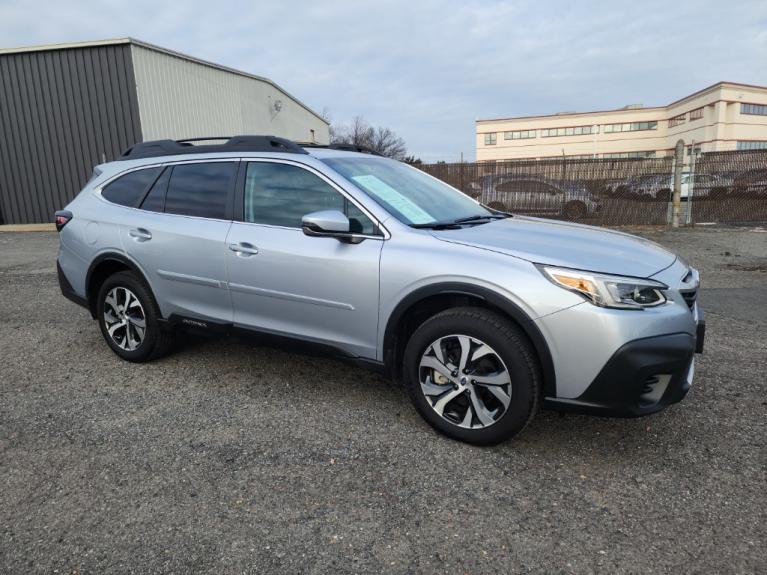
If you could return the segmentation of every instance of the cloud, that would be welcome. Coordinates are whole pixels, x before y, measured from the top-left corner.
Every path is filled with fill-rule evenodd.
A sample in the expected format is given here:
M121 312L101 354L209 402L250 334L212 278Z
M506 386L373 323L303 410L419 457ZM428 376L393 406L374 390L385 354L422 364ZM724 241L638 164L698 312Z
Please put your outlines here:
M4 47L129 36L271 78L318 111L328 107L335 121L343 122L360 113L373 123L391 127L406 140L411 151L427 160L456 159L460 153L474 157L474 119L608 108L639 102L659 106L720 80L767 84L767 4L760 0L725 3L717 0L690 2L524 2L405 0L376 1L204 2L200 0L166 3L154 1L46 2L7 0L0 7L0 36Z

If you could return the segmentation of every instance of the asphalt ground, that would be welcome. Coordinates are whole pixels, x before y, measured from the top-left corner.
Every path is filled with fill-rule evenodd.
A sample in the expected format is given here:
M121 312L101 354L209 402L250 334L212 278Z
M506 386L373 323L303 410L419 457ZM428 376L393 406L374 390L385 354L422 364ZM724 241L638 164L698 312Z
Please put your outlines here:
M639 232L674 249L701 270L708 329L705 354L698 357L695 383L686 400L657 415L628 421L542 412L520 436L495 448L476 448L439 436L412 410L404 390L379 376L339 361L260 345L249 340L186 338L175 354L146 365L124 363L109 350L88 313L60 296L55 273L56 233L0 234L0 573L647 573L651 572L762 573L767 570L765 496L767 473L765 371L767 364L767 229L700 229Z

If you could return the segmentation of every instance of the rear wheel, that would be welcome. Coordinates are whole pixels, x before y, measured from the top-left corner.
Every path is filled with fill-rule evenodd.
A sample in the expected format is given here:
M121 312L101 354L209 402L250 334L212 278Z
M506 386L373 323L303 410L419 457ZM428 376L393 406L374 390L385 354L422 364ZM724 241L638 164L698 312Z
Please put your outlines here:
M106 279L99 290L97 304L97 317L103 337L112 350L123 359L135 362L141 362L156 358L167 353L172 344L172 334L162 329L159 322L160 312L147 286L134 273L125 271L116 273Z
M526 337L518 327L500 315L482 308L454 308L433 316L418 328L407 344L404 360L405 385L414 405L427 422L439 431L453 438L480 445L496 444L511 437L523 429L536 413L540 399L540 376L534 353Z

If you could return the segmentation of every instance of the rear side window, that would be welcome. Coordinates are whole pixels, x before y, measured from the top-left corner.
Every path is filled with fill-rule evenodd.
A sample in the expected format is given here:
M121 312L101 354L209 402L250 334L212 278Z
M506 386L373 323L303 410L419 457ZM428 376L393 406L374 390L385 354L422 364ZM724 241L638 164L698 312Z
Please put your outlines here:
M132 207L136 207L141 198L160 173L162 167L155 167L144 169L136 170L118 178L106 186L102 192L102 196L109 201L117 204Z
M225 219L227 202L228 197L235 171L236 164L232 162L214 162L208 163L183 164L174 166L170 179L165 200L165 212L175 214L218 219Z

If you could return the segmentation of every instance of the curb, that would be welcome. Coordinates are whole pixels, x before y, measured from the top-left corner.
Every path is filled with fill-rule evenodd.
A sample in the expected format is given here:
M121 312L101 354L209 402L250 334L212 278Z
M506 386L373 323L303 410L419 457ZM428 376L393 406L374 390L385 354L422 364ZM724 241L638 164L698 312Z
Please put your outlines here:
M16 224L0 225L0 233L5 232L48 232L56 230L54 223L45 223L43 224Z

